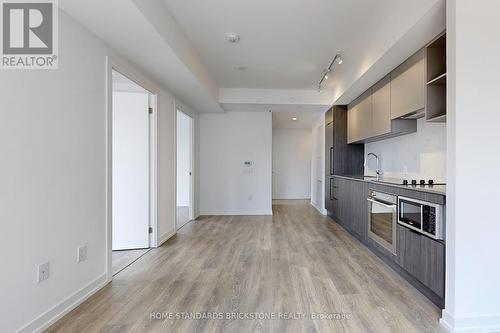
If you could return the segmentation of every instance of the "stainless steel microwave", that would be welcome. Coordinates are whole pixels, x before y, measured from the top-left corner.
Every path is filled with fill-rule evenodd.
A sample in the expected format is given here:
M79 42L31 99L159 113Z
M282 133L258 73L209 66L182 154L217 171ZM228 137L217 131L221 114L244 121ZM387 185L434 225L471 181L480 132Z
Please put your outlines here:
M443 224L443 218L444 206L410 198L399 196L398 199L398 224L402 225L430 237L435 239L442 240L444 231Z

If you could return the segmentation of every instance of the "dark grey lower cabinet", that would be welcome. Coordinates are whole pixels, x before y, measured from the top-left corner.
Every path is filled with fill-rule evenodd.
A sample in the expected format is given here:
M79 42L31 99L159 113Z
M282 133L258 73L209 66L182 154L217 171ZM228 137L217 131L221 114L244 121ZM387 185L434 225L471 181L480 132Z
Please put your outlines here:
M398 224L396 234L396 254L389 253L375 243L368 235L368 206L367 199L369 188L378 189L376 185L370 183L338 177L332 177L331 185L328 189L327 198L331 194L331 205L330 216L337 222L371 249L376 254L390 265L418 289L440 307L444 307L445 261L445 246L443 242L432 239ZM392 194L410 196L411 193L400 193L396 191ZM379 191L390 193L391 188L386 188Z
M349 211L352 218L350 222L351 228L362 240L365 240L367 235L368 213L367 197L368 193L368 186L365 182L361 182L351 181L348 186L349 190Z
M363 240L366 239L368 214L366 200L367 198L368 186L365 182L350 180L342 178L334 178L334 195L335 199L334 204L333 214L336 221L354 233Z
M422 235L415 232L407 228L397 225L397 237L396 242L397 252L397 261L400 266L413 276L420 280L419 276L421 272L421 267L423 263L421 260L421 241Z
M334 199L333 195L334 183L335 179L332 177L326 176L325 179L326 179L325 194L325 209L329 212L333 212L333 203Z
M443 243L436 241L424 236L423 236L421 249L423 257L422 283L428 287L440 297L444 298L445 288L444 286L445 282L445 246Z
M443 243L427 237L402 226L397 225L397 261L400 266L440 297L444 297L444 293L445 247Z

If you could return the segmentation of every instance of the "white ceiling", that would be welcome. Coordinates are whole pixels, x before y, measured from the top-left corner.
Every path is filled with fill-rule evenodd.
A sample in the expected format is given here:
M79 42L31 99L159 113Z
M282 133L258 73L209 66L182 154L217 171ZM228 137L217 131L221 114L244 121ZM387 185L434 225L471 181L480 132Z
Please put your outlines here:
M343 50L346 62L332 76L356 75L367 70L388 48L414 25L437 0L256 0L249 1L217 0L206 1L193 0L163 0L178 23L200 54L210 74L219 86L229 88L315 89L322 71L329 63L338 50ZM237 44L230 44L224 39L227 32L235 32L241 36L241 41ZM248 69L242 72L236 69L242 65Z
M313 124L317 122L323 116L323 112L313 111L304 111L298 110L296 111L281 111L272 113L273 128L299 129L307 129L311 130ZM296 117L298 119L296 121L292 121L292 117Z
M199 112L220 112L231 109L252 110L269 108L284 111L291 106L300 105L307 111L325 110L329 105L349 102L443 30L445 26L444 0L254 0L250 1L218 0L203 1L199 0L59 0L60 7L112 47L111 55L115 53L174 94L177 100ZM317 93L316 86L322 72L338 50L342 50L345 63L335 68L322 94ZM242 36L239 44L230 44L225 39L226 32L235 32ZM236 70L240 66L247 67L245 71Z
M203 70L198 70L195 52L190 49L188 44L184 43L182 32L177 30L174 22L168 25L168 29L164 27L158 27L152 24L151 12L159 14L165 24L169 23L168 12L162 11L161 6L166 7L161 0L142 1L138 0L59 0L59 7L106 43L112 50L108 53L113 56L117 53L120 60L124 59L156 82L170 91L183 103L200 112L223 112L217 100L218 87L205 76L201 79ZM66 21L66 17L60 17L60 21ZM164 30L168 30L169 35L165 36ZM61 34L69 32L61 31Z

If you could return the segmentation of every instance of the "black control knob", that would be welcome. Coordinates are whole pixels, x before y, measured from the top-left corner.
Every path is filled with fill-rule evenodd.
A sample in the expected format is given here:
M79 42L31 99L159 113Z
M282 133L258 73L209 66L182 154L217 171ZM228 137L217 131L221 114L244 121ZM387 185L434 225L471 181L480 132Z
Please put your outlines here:
M429 185L433 185L434 183L434 182L431 178L428 182Z
M426 183L426 181L422 179L421 181L420 179L420 185L425 185Z
M406 180L403 180L403 185L408 185L408 180L404 179Z
M411 183L411 184L415 186L416 184L417 186L417 181L416 180L412 180Z

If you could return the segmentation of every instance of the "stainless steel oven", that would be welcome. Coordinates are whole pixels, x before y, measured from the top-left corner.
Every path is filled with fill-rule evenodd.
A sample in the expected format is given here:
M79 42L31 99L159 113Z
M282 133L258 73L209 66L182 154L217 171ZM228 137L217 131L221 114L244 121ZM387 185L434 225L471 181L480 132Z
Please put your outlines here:
M443 238L443 206L441 205L405 197L400 196L398 199L399 212L398 223L404 226L435 239L442 240Z
M368 223L368 236L376 242L394 254L396 254L396 234L397 212L397 196L375 191L370 189L368 199L369 206Z

